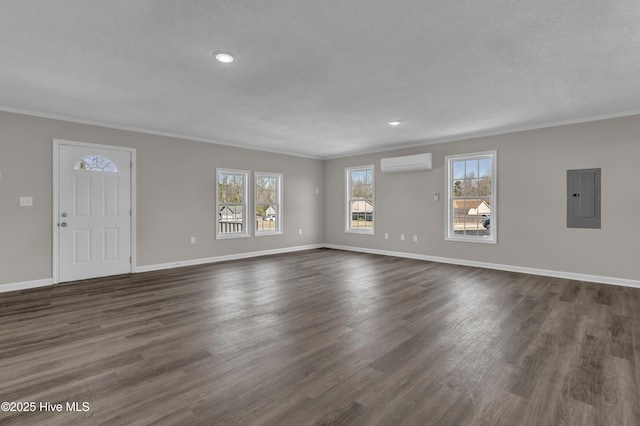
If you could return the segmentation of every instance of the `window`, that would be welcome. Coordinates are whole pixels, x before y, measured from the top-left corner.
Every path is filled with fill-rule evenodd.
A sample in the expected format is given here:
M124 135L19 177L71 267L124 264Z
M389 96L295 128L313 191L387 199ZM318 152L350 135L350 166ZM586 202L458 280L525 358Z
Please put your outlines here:
M74 170L96 171L105 172L117 173L117 167L111 160L106 157L98 155L90 154L92 155L87 155L77 161L74 165Z
M374 234L374 165L368 166L346 168L346 232Z
M255 212L256 228L255 232L256 236L282 233L282 213L281 209L282 185L282 174L255 172Z
M248 229L247 215L248 211L247 202L248 198L247 193L248 171L217 169L217 209L218 215L217 238L225 238L244 237L249 236Z
M471 154L446 156L448 191L447 214L447 232L446 239L458 241L493 243L497 243L496 192L496 151Z

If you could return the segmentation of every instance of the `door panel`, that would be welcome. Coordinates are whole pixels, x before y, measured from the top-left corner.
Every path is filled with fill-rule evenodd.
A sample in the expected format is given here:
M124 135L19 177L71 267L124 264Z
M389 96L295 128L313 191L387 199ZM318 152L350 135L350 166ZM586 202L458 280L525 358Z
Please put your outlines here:
M119 258L118 251L119 243L119 239L118 235L119 231L117 228L111 228L109 229L104 229L104 260L116 260Z
M118 215L118 179L110 177L106 177L104 181L104 215L109 216Z
M127 273L131 271L131 153L127 151L59 144L58 183L58 236L59 282Z
M74 229L75 239L75 245L74 249L75 259L75 264L85 264L91 262L91 229Z
M91 213L90 205L91 195L91 176L74 176L75 188L75 210L74 212L75 216L89 216Z

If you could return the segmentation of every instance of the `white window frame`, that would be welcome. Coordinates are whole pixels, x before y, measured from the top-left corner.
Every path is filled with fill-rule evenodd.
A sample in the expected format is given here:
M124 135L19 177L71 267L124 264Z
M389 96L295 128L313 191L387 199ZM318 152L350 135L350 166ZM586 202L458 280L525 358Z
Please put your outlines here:
M254 201L253 216L256 223L254 234L256 236L276 235L283 234L283 224L282 219L283 215L282 210L282 196L283 174L279 173L273 173L254 171ZM259 230L257 225L258 217L256 210L259 204L257 197L258 197L257 182L260 177L275 178L276 180L276 200L275 204L277 205L276 213L276 230Z
M445 156L447 198L445 220L445 240L476 243L493 244L497 244L498 228L499 220L498 222L497 185L498 181L497 172L497 150L472 153ZM453 171L453 165L454 161L483 159L487 158L491 159L492 173L492 188L490 200L491 210L491 237L484 236L458 235L454 235L453 222L454 211L453 206L454 194Z
M375 234L375 224L376 220L375 207L375 165L367 165L363 166L345 167L345 232L358 234L373 235ZM357 171L363 171L363 170L372 172L372 202L373 206L372 217L372 225L371 229L353 229L352 226L351 197L351 189L352 185L351 178L351 173Z
M250 204L248 187L249 185L250 171L245 170L241 170L221 168L216 168L216 219L216 239L227 239L248 237L251 235L250 230L250 225L251 221L248 220L248 213L250 210ZM243 192L242 215L242 232L222 233L220 231L220 213L219 184L220 174L226 174L243 175Z

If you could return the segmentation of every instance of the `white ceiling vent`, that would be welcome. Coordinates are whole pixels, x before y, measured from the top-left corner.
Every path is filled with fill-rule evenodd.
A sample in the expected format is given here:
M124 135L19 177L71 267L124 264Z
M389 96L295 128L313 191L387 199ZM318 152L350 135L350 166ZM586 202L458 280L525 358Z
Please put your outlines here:
M422 153L422 154L385 158L381 159L381 171L385 173L406 172L413 171L432 170L432 153Z

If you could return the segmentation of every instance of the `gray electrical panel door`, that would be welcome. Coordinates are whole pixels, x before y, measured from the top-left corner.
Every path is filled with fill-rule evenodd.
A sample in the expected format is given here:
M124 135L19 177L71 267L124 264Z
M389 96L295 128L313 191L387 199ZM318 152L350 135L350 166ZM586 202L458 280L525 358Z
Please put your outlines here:
M567 227L572 228L601 228L601 168L595 169L567 170Z

